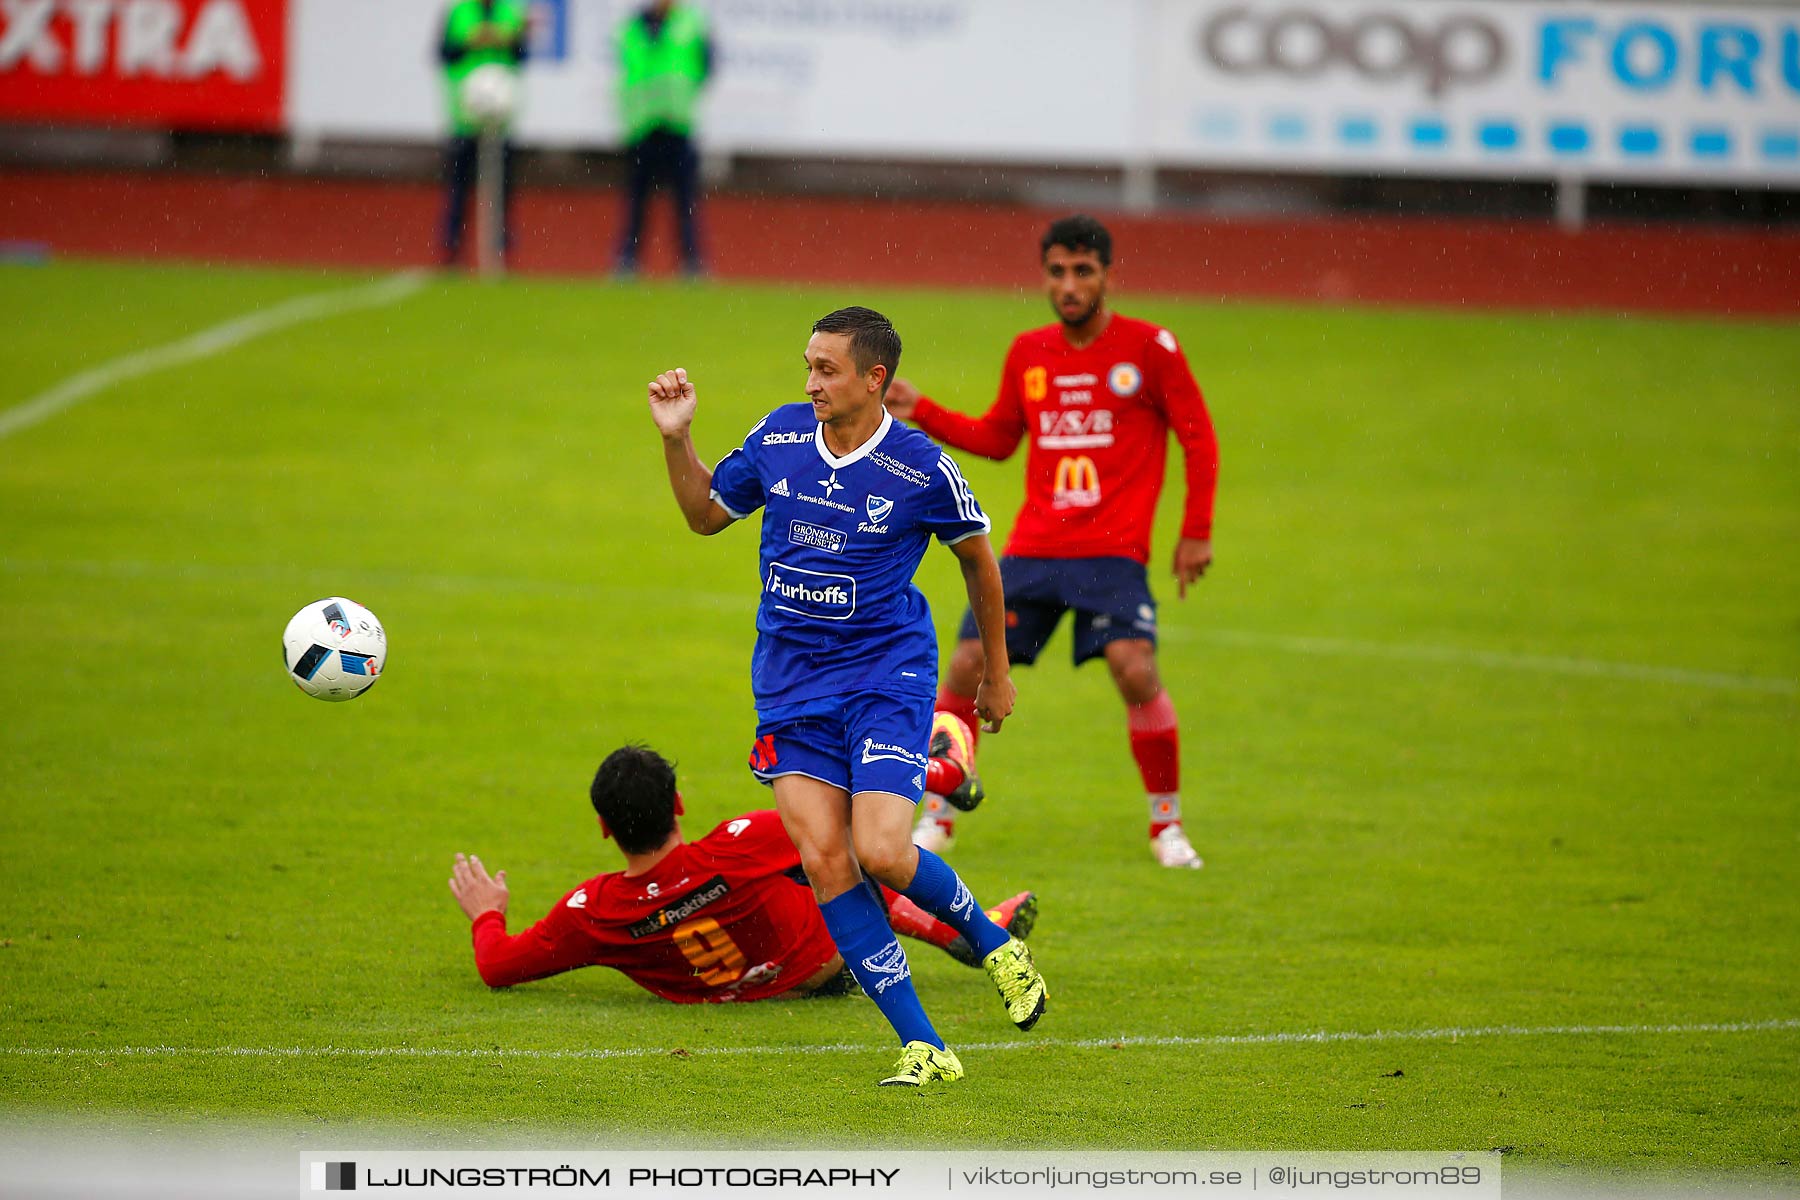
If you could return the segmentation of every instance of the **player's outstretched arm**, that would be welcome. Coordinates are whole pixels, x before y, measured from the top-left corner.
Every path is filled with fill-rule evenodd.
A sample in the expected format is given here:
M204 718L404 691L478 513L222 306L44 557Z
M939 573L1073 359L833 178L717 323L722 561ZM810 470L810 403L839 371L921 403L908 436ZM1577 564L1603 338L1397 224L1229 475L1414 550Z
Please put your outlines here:
M960 562L970 606L979 630L985 657L983 676L976 693L975 708L986 732L998 733L1006 717L1011 715L1016 699L1016 688L1010 677L1010 662L1006 648L1004 600L1001 576L989 539L985 534L978 534L959 541L951 547Z
M451 892L469 919L473 920L484 912L493 911L505 915L510 894L506 884L506 873L502 869L496 876L490 877L478 856L466 856L460 852L455 855L449 886Z
M1001 396L992 409L982 417L975 418L940 407L927 397L907 378L898 377L890 381L883 400L888 412L897 419L910 421L935 440L952 447L995 460L1004 460L1014 453L1026 429L1015 397L1004 383Z
M691 439L691 427L697 408L697 393L684 368L660 373L648 386L648 399L651 415L662 437L667 470L676 500L690 528L701 535L711 535L730 525L734 519L711 496L712 471L699 457Z

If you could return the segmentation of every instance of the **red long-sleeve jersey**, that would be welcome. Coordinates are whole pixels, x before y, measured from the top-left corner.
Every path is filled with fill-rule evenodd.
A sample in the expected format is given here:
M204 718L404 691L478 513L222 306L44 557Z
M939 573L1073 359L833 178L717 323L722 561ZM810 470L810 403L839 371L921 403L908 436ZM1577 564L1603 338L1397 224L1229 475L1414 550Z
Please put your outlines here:
M1147 563L1155 510L1164 478L1168 432L1173 429L1184 453L1187 488L1182 537L1210 539L1218 463L1217 439L1200 391L1173 334L1153 324L1114 314L1100 336L1083 349L1070 346L1059 324L1029 331L1016 338L1007 356L996 402L984 416L975 419L920 398L914 421L928 435L952 447L1000 461L1011 456L1022 437L1028 437L1025 499L1004 551L1011 555L1048 558L1120 556Z
M490 910L474 918L472 933L477 969L486 984L503 987L590 965L613 966L646 990L677 1003L757 1000L786 992L819 972L837 954L810 888L789 876L800 860L776 812L758 811L723 823L697 842L681 844L646 874L629 877L620 872L599 875L567 893L540 922L513 937L506 933L504 915Z

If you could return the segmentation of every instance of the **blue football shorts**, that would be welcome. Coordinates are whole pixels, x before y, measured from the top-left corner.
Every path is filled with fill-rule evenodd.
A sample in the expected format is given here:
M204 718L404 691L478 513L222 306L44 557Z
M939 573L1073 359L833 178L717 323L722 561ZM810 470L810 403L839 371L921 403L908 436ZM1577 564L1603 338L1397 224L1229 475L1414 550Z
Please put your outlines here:
M1076 666L1101 655L1109 642L1125 639L1157 640L1156 603L1148 588L1146 567L1135 560L1121 557L1053 559L1004 556L999 562L1004 586L1007 648L1011 662L1019 666L1033 663L1046 645L1065 611L1073 611L1073 660ZM966 611L958 635L965 640L980 637L972 612Z
M764 785L783 775L801 774L854 794L867 791L889 792L919 803L924 791L928 746L934 703L932 696L909 696L868 691L842 696L795 702L760 711L756 739L749 756L750 770Z

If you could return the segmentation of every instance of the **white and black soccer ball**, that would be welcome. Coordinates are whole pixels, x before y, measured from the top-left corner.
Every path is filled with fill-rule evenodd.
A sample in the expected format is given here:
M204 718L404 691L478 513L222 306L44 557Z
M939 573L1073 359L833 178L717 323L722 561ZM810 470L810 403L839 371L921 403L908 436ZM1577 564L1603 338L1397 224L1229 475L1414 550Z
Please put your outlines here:
M499 63L487 63L472 70L460 84L460 97L465 113L473 123L489 129L497 129L506 125L513 117L519 98L519 82L515 71Z
M329 597L304 606L289 622L283 634L283 658L290 677L301 690L316 698L332 702L351 700L374 685L385 665L387 647L384 628L372 612L356 602L340 597Z

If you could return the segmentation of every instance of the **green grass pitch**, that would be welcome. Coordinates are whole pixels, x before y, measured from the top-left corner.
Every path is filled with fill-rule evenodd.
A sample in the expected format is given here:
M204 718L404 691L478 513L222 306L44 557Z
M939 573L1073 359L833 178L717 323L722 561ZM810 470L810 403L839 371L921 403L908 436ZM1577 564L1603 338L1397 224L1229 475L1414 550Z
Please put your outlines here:
M118 385L0 441L0 610L6 631L0 822L0 1106L15 1116L398 1126L434 1136L558 1129L613 1144L975 1146L1488 1150L1522 1166L1745 1168L1794 1179L1800 1130L1800 331L1792 325L1117 301L1180 335L1214 412L1224 453L1214 572L1184 604L1165 580L1179 492L1165 496L1152 575L1164 605L1164 668L1183 722L1186 806L1204 872L1155 870L1118 704L1102 671L1069 668L1066 630L1021 685L1016 718L982 749L992 799L963 826L952 860L984 898L1035 888L1051 1010L1033 1035L1013 1032L984 978L923 947L912 954L924 1001L969 1068L967 1084L936 1095L877 1093L891 1035L865 1000L671 1007L602 969L497 993L480 986L445 878L457 849L510 871L515 929L616 856L596 833L584 789L603 752L645 738L678 760L691 833L769 800L742 768L754 720L746 678L757 570L751 530L692 538L669 497L643 386L658 368L686 365L700 389L697 443L714 460L769 406L799 398L809 322L845 302L886 309L907 339L903 373L962 408L986 407L1007 339L1048 316L1037 294L439 280L397 305L312 322ZM93 265L0 269L0 411L78 372L303 294L357 284L349 276ZM300 604L336 592L368 603L388 624L392 661L378 689L348 706L312 702L282 678L277 634ZM1019 502L1020 465L964 462L1002 534ZM920 576L946 638L962 601L952 556L934 550ZM1277 1035L1385 1032L1390 1039L1292 1040Z

